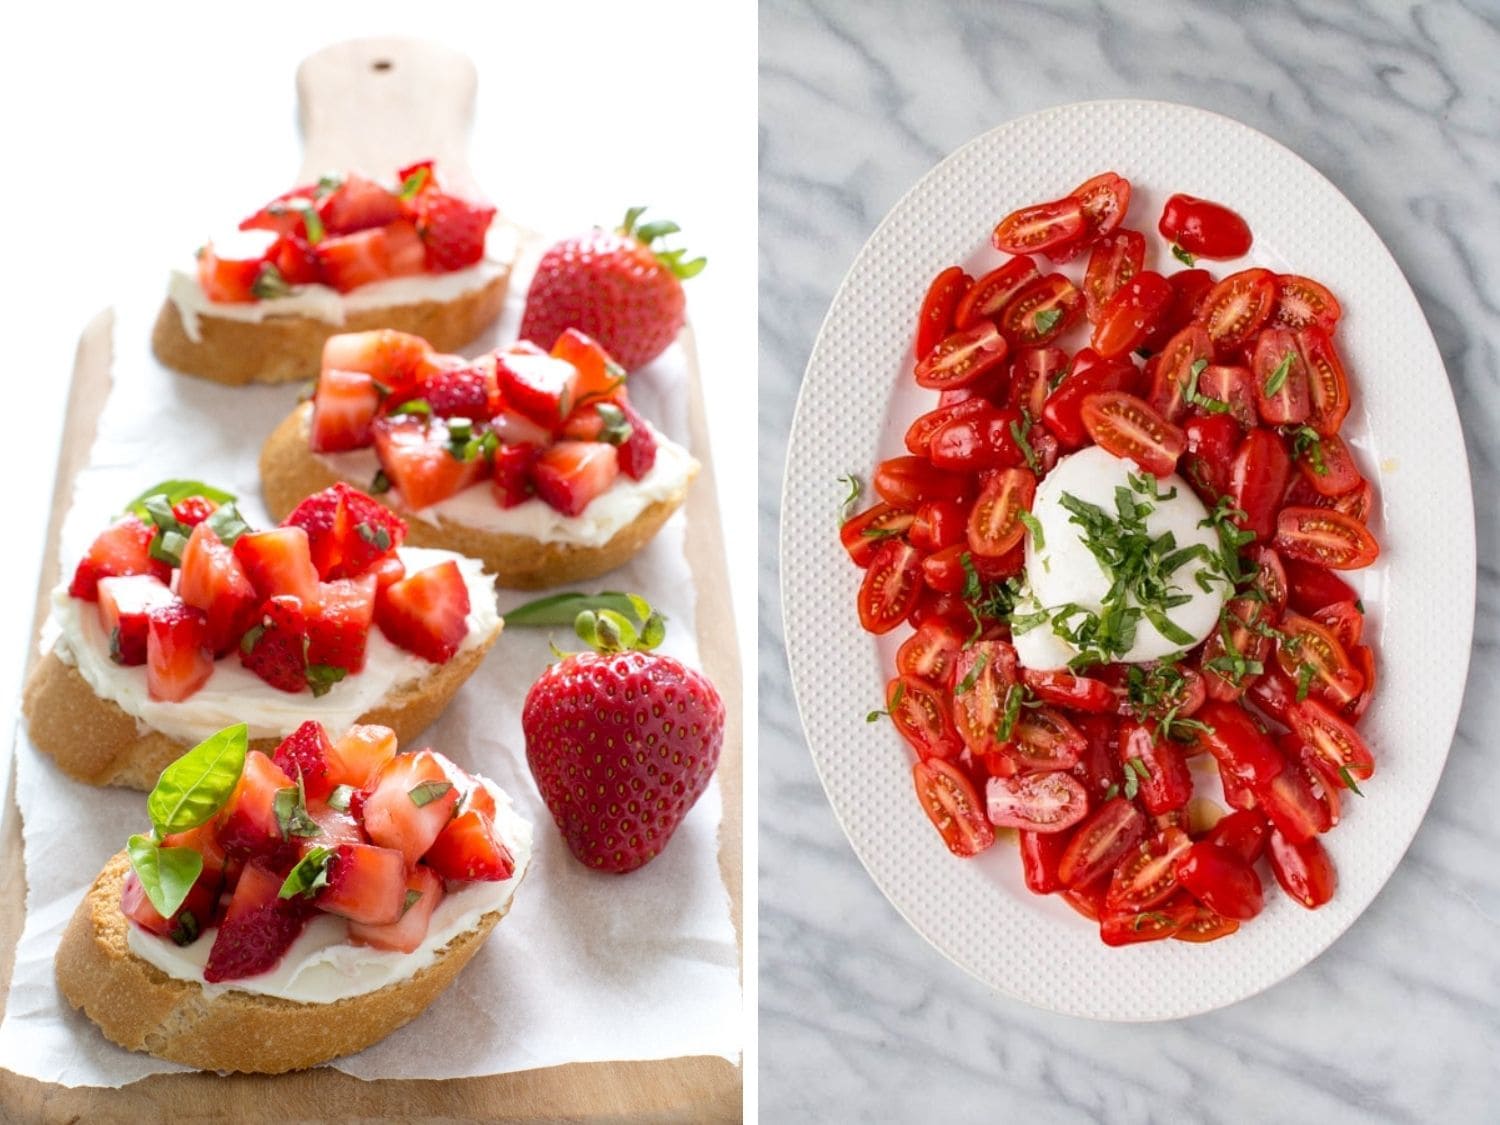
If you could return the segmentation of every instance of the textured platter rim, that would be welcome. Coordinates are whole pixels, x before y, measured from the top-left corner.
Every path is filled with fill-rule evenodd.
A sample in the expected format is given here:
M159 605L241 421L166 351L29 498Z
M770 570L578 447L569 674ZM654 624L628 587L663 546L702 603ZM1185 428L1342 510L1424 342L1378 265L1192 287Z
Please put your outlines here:
M1041 1008L1095 1019L1137 1021L1177 1018L1223 1007L1270 987L1316 958L1364 913L1414 839L1440 778L1458 720L1473 628L1475 551L1472 493L1456 407L1432 333L1404 275L1375 230L1329 180L1281 143L1230 118L1178 103L1122 100L1065 104L1013 119L965 143L927 172L884 216L841 281L807 364L789 441L782 499L780 553L784 636L798 709L817 771L840 826L882 893L923 938L962 968L993 988ZM852 732L858 717L843 708L880 692L878 677L852 696L850 668L870 664L878 643L860 633L851 608L857 577L833 534L837 471L863 470L893 450L889 402L900 390L850 405L867 385L909 363L909 327L926 281L943 266L972 255L987 226L941 241L940 183L970 173L978 157L992 155L989 222L1012 206L1058 194L1055 171L1048 191L1005 162L1038 129L1061 148L1101 123L1113 129L1111 144L1128 150L1138 134L1171 126L1187 136L1166 156L1173 182L1153 185L1240 202L1186 156L1221 155L1230 166L1239 158L1282 175L1329 225L1310 229L1287 200L1247 214L1253 228L1297 232L1298 270L1322 278L1341 296L1368 290L1338 338L1354 357L1357 423L1353 435L1365 458L1399 452L1422 464L1421 474L1399 474L1400 457L1382 457L1382 501L1391 502L1382 536L1398 548L1415 542L1433 547L1420 568L1428 582L1385 582L1417 565L1411 552L1395 550L1375 568L1382 589L1370 597L1384 665L1396 640L1450 671L1413 676L1411 659L1396 667L1365 727L1378 736L1411 728L1419 695L1427 721L1419 752L1402 754L1387 771L1405 783L1375 814L1349 817L1352 884L1319 912L1304 912L1276 894L1260 926L1288 927L1273 940L1253 939L1254 924L1231 940L1197 948L1171 942L1133 948L1125 961L1062 907L1068 926L1087 933L1092 952L1061 926L1037 925L1036 906L1018 901L995 876L971 874L1006 845L966 865L948 857L922 817L914 834L910 817L882 822L879 840L861 820L867 800L904 800L915 813L904 753L897 772L879 749L862 749L860 791L854 791L842 756L849 742L903 745L891 730L866 737ZM946 885L953 894L979 893L1006 924L1061 940L1071 985L1038 980L1037 965L958 945L966 924L907 883L914 871ZM1388 371L1374 393L1360 375L1377 344L1393 331L1402 350L1400 376L1418 391L1390 384ZM927 254L895 302L870 299L861 289L902 274L901 252ZM1427 444L1417 447L1383 415L1412 416L1389 405L1416 392ZM861 319L872 331L871 354L834 354L835 343ZM1100 995L1099 973L1125 970L1144 986L1124 995ZM1073 169L1077 181L1114 164L1106 150ZM892 859L889 850L902 842L912 848L907 862ZM1426 490L1419 503L1392 503L1415 488ZM1374 825L1387 821L1394 832L1374 839ZM1192 968L1193 986L1180 988L1182 969ZM1425 636L1414 629L1429 620L1435 623Z

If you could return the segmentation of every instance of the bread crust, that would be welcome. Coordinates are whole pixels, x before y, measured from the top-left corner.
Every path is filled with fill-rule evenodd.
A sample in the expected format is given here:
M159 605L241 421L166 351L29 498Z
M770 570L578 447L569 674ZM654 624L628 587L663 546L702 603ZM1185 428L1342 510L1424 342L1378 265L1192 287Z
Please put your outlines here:
M437 515L435 522L424 519L408 519L408 544L448 549L482 560L500 587L534 589L573 583L597 577L625 563L643 548L686 498L686 485L668 498L654 502L604 544L597 547L540 541L527 536L481 530ZM260 459L263 498L272 518L279 522L305 497L328 487L342 479L309 449L307 437L312 405L304 402L285 418L265 441ZM369 481L349 481L358 488L368 488Z
M39 659L26 682L22 704L32 742L70 776L93 785L126 787L146 791L153 788L162 770L192 747L143 724L112 701L98 696L76 667L62 662L53 650ZM400 745L408 745L441 714L461 685L476 669L501 631L497 630L484 644L461 652L426 675L402 685L384 697L377 706L359 717L358 722L387 726L395 731ZM279 738L252 739L249 746L271 753L280 742Z
M128 922L119 907L122 885L131 867L123 850L109 860L74 913L59 944L54 967L59 987L71 1006L82 1010L110 1040L124 1047L205 1070L277 1073L314 1066L370 1046L420 1014L457 976L510 906L484 914L475 928L458 936L438 953L434 962L409 978L368 993L325 1004L310 1004L232 990L208 998L199 982L171 978L128 949Z
M456 351L475 339L500 316L510 275L509 267L482 286L448 301L430 301L350 311L341 325L299 315L271 316L256 323L199 313L199 341L189 338L178 305L169 297L164 302L153 329L152 348L159 361L180 372L230 385L295 382L315 378L319 373L324 342L332 335L387 327L421 336L440 352Z

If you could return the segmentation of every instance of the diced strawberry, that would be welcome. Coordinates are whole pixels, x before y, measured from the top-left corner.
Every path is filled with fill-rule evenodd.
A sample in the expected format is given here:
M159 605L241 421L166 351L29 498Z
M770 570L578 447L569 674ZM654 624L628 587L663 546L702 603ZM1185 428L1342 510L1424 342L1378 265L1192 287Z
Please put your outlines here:
M387 258L390 275L396 277L417 275L427 271L426 250L414 224L410 220L402 219L389 224L384 228Z
M304 722L278 745L272 757L275 765L289 778L296 779L300 774L308 800L323 799L336 786L329 776L328 759L332 749L332 744L324 727L317 721L309 720Z
M188 847L198 852L203 859L203 869L205 873L222 874L225 870L227 859L223 846L218 838L216 820L212 819L198 827L163 837L161 847Z
M307 658L309 664L337 667L355 674L364 668L366 640L373 617L377 586L376 577L369 573L355 579L339 579L320 585L319 604L305 614L308 639Z
M655 464L658 445L656 437L650 427L634 408L626 396L620 395L616 403L630 427L630 435L618 445L619 468L627 477L638 481L647 475Z
M355 922L349 924L349 938L352 943L409 953L417 949L426 937L432 915L444 896L444 889L440 877L429 869L420 866L413 869L406 878L402 913L398 921L387 925L373 926Z
M375 576L377 584L377 590L382 590L405 577L405 565L399 557L393 554L374 562L365 572Z
M345 235L326 237L314 246L322 278L325 283L342 292L348 292L361 286L393 276L386 233L382 227Z
M197 270L200 286L210 301L225 303L248 303L258 299L255 288L275 239L269 232L254 230L205 245L198 253Z
M491 488L497 504L503 508L510 508L522 503L534 494L531 476L532 469L541 453L541 447L531 442L513 445L502 445L496 451L493 461Z
M294 596L278 596L267 599L260 608L258 621L245 635L239 648L240 663L272 686L291 694L307 690L308 661L307 657L308 639L307 628L302 602Z
M578 372L577 399L582 402L613 398L625 382L626 372L595 340L574 328L566 328L553 344L550 354L554 357L571 363Z
M438 185L433 161L429 159L411 164L398 170L397 181L400 186L398 197L404 215L414 219L418 214L425 195L438 189ZM420 173L421 177L414 189L407 187L412 178Z
M365 373L331 369L324 371L319 378L313 399L309 446L315 452L331 452L358 449L369 445L371 438L371 426L379 409L381 398L373 377Z
M469 785L465 786L466 794L461 803L461 807L466 811L471 809L479 812L492 822L497 812L496 803L493 796L485 786L476 782L471 777Z
M208 626L208 646L217 655L222 655L235 648L244 633L254 622L261 600L231 548L223 543L207 522L195 526L181 555L182 562L177 591L185 603L205 612Z
M537 495L555 509L567 516L576 516L583 512L591 501L611 487L620 471L616 447L600 442L561 441L543 451L531 471Z
M450 452L449 430L441 420L426 420L409 416L381 418L374 427L374 444L381 465L408 508L419 509L444 500L481 479L488 467L481 456L464 461Z
M333 335L325 342L321 365L323 373L333 369L361 372L369 375L396 394L402 393L428 371L428 362L433 353L430 345L422 337L389 329L379 329L370 331Z
M407 528L405 523L389 509L365 494L343 482L338 483L303 500L284 520L282 526L299 526L308 534L310 556L320 577L327 580L359 576L380 560L391 558L405 539Z
M308 814L318 825L322 832L320 836L306 838L303 842L302 852L313 846L332 846L336 844L362 844L367 842L364 832L355 816L350 812L332 808L321 801L309 797L307 804Z
M147 623L150 610L172 604L177 599L161 580L150 574L99 579L97 590L99 616L102 628L110 640L111 657L118 663L129 666L144 664L147 659Z
M578 397L579 372L570 362L553 358L529 343L522 342L496 353L496 378L499 394L505 404L553 432L557 430L570 412Z
M149 697L156 700L181 701L196 692L212 675L214 665L208 646L208 625L205 613L178 600L149 611L147 630L147 684Z
M427 401L433 414L439 417L465 417L477 422L487 421L492 414L491 381L483 370L471 367L444 371L435 374L417 388L416 394Z
M194 495L180 500L172 505L173 516L181 523L189 528L194 527L210 516L219 507L216 503L202 496Z
M90 601L97 600L97 583L101 578L143 574L155 576L164 583L170 582L171 567L168 563L150 557L149 548L155 533L154 526L133 515L127 515L101 533L95 540L77 567L69 588L70 596Z
M281 235L305 235L305 225L302 213L304 208L311 207L318 191L318 184L313 184L291 189L278 196L257 212L239 223L238 230L268 230Z
M497 837L488 818L474 808L461 813L446 824L425 855L426 863L445 878L456 881L496 881L510 878L514 871L514 860L507 848Z
M429 750L420 750L413 753L399 753L382 768L374 786L364 802L363 822L366 833L374 843L398 850L409 867L414 866L435 840L449 821L461 794L439 757Z
M178 945L188 945L213 922L222 879L219 871L211 872L206 867L176 912L169 919L161 916L150 902L138 877L133 870L127 875L122 888L120 908L124 914L143 929L159 936L172 938Z
M219 841L227 853L246 855L271 855L281 853L288 847L275 814L274 803L277 791L295 786L295 780L271 758L258 750L247 752L239 781L218 817Z
M275 966L305 926L311 907L300 895L284 900L278 896L284 878L258 858L247 864L235 888L224 918L219 927L203 973L205 980L211 983L244 978L270 970Z
M358 724L351 727L334 742L328 754L330 780L336 785L348 785L358 790L366 789L378 775L383 767L397 755L397 740L393 731L387 727L370 724Z
M542 426L521 414L507 410L503 410L490 420L490 429L502 445L531 444L541 447L551 444L554 435L550 428Z
M381 591L376 597L375 618L384 635L395 644L435 663L445 663L457 650L468 633L467 618L470 608L468 589L456 561L450 560L411 574Z
M267 261L276 268L282 279L289 285L304 285L321 281L321 270L316 252L301 234L289 234L277 239L267 252ZM300 215L296 221L300 226Z
M479 262L484 256L486 233L497 210L493 206L469 201L437 191L422 192L418 208L417 229L426 247L427 266L434 271L447 271L461 269Z
M395 194L381 185L361 175L349 173L337 188L323 197L317 206L319 216L328 234L341 235L383 226L401 217L401 209Z
M308 535L300 526L284 527L242 534L234 544L234 556L239 561L256 592L263 598L286 596L298 598L305 606L315 606L318 598L319 574L312 561Z
M401 917L406 893L406 865L400 853L388 848L360 843L339 844L329 864L327 885L317 893L313 902L319 909L348 918L351 922L377 926L395 923Z

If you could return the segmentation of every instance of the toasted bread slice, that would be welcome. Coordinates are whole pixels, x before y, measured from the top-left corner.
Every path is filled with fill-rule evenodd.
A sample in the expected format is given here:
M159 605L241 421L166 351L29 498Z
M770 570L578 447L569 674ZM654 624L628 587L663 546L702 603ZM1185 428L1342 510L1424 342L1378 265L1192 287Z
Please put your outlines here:
M604 544L597 546L541 541L528 536L485 530L439 516L435 519L407 517L407 544L453 550L482 560L501 588L532 589L573 583L597 577L625 563L647 544L684 500L688 481L681 490L665 499L652 502ZM279 424L263 446L260 461L263 498L273 520L282 521L302 499L343 479L309 448L308 437L312 403L303 403ZM369 481L348 481L356 487L367 488Z
M128 944L128 921L120 908L122 886L131 866L123 850L109 860L77 908L62 937L56 957L56 977L63 995L99 1026L107 1038L121 1046L205 1070L277 1073L314 1066L370 1046L420 1014L459 974L509 907L485 913L476 925L439 951L434 962L408 978L372 992L326 1004L310 1004L239 991L225 991L209 997L200 983L172 978L132 952Z
M199 314L199 340L190 338L177 305L170 297L164 303L153 330L152 349L160 361L180 372L232 385L295 382L315 378L319 373L324 342L332 335L387 327L425 337L438 351L455 351L472 341L500 316L511 271L508 267L484 285L452 299L350 311L341 325L303 316L272 316L260 321L247 321Z
M143 724L111 700L99 697L80 672L50 651L39 660L24 685L23 708L32 742L72 777L91 784L151 790L163 769L192 747ZM356 721L391 727L401 744L408 744L438 717L499 636L499 628L484 644L463 650L421 678L402 684ZM281 738L252 739L251 747L271 754Z

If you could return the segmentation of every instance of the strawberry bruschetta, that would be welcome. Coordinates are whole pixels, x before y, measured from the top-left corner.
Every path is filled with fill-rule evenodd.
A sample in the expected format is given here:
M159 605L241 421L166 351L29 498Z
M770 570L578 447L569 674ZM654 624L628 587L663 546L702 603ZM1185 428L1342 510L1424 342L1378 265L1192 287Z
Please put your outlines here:
M367 1047L418 1015L453 981L509 907L529 862L533 831L498 787L430 749L400 753L394 732L380 726L354 726L333 739L321 724L307 720L268 754L250 748L245 723L219 731L166 767L146 803L152 826L107 862L69 921L56 956L56 976L63 995L97 1024L107 1038L125 1047L207 1070L273 1073L309 1067Z
M682 502L699 465L688 452L653 428L634 408L627 392L625 371L593 340L570 328L547 353L524 340L471 360L441 353L420 337L388 330L334 336L326 343L315 394L280 423L263 448L260 465L266 506L279 517L309 491L341 481L365 488L408 520L410 542L455 550L482 560L503 587L535 588L592 578L623 564L647 543Z
M444 349L458 348L472 340L499 316L517 246L514 228L494 224L495 208L443 190L430 160L401 169L392 187L351 171L286 191L239 224L239 229L198 249L195 268L174 271L152 336L156 357L176 370L230 384L305 380L317 372L323 342L335 332L390 327L421 333Z
M244 719L255 747L270 748L309 716L338 731L358 722L380 722L409 739L435 720L502 631L491 580L480 562L451 552L405 546L406 526L387 508L343 484L306 497L277 528L257 532L245 524L230 495L193 481L170 481L148 490L96 538L67 581L54 589L42 656L25 687L24 708L32 741L72 776L91 783L149 788L163 767L215 729Z

